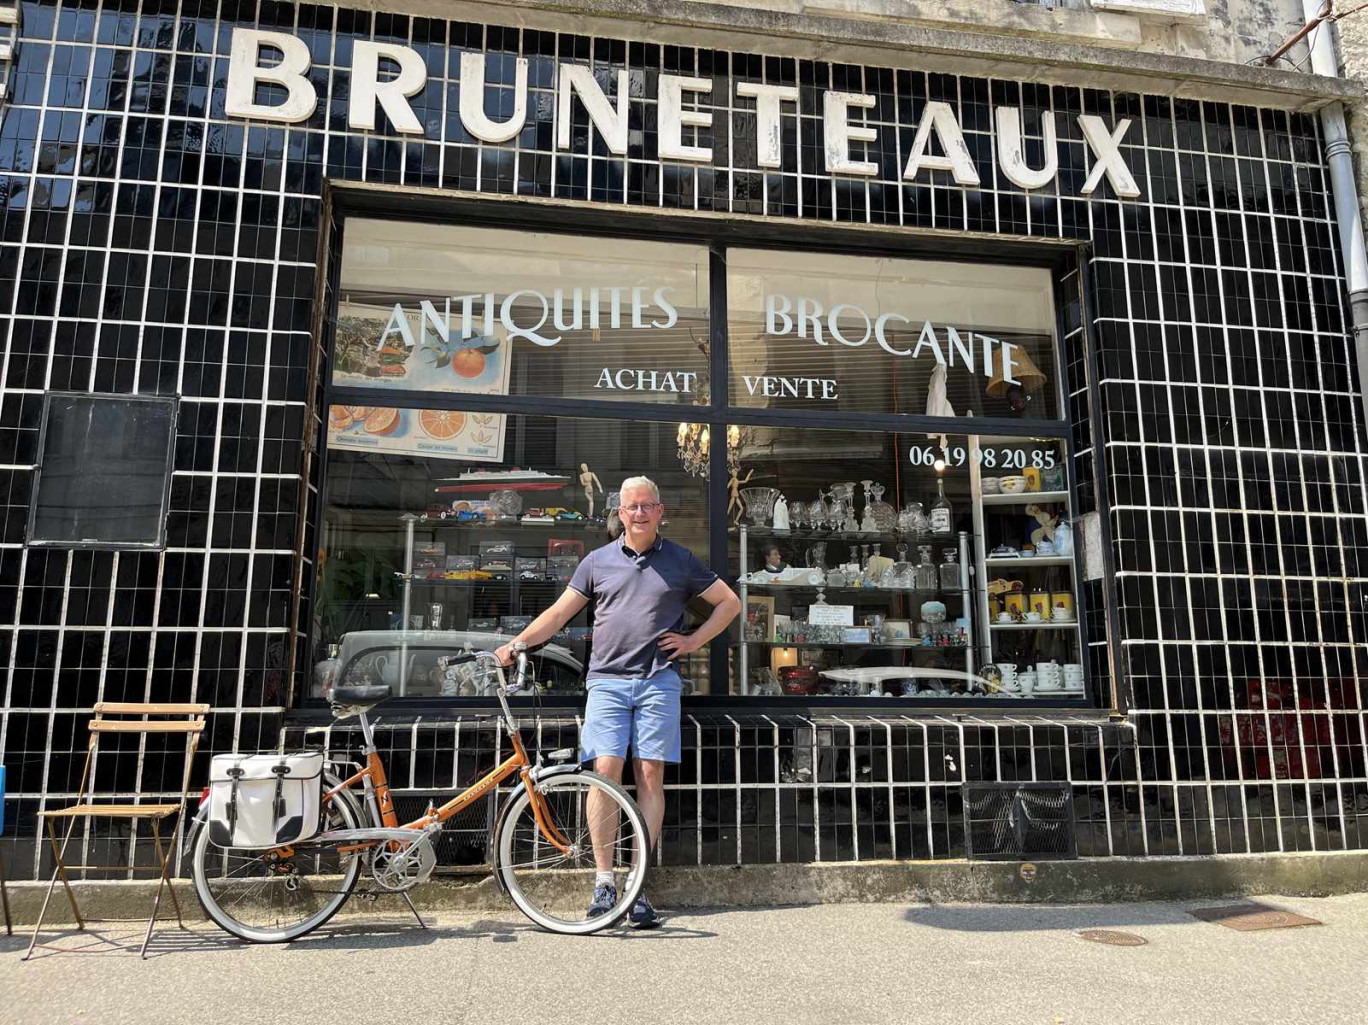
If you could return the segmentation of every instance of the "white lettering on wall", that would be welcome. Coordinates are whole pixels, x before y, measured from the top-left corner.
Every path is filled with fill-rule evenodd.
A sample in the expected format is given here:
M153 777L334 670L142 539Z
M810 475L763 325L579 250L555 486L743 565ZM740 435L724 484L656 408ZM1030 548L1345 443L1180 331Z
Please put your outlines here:
M310 51L303 41L285 33L236 28L233 32L225 96L225 112L227 116L295 123L303 122L312 116L317 106L317 94L312 84L305 76L311 65ZM286 101L277 105L260 105L255 102L257 84L282 85L287 91ZM284 57L273 67L261 67L263 49L279 50Z
M511 140L523 129L526 120L528 61L524 58L517 58L515 66L514 108L508 120L500 123L488 118L485 108L486 59L484 54L466 51L461 54L461 80L459 94L459 109L461 121L466 130L477 139L490 143L499 143Z
M628 146L628 73L624 69L617 72L616 109L610 102L588 67L561 63L559 80L557 145L563 149L571 148L571 125L572 93L578 95L590 118L591 123L599 132L610 152L619 155L626 155Z
M838 92L826 92L824 99L825 153L825 168L829 173L855 175L876 175L879 167L873 161L855 160L850 157L850 141L874 142L878 136L874 129L849 125L849 107L871 109L877 100L872 95Z
M948 104L940 101L926 103L903 175L905 179L913 179L924 169L949 170L958 184L969 186L979 186L980 179L969 152L953 110ZM944 155L940 156L928 153L927 148L934 132Z
M1041 188L1051 183L1057 173L1058 157L1054 115L1052 111L1042 113L1042 127L1045 161L1040 169L1032 169L1027 164L1024 152L1022 117L1018 107L997 107L995 113L999 164L1005 176L1014 184L1025 189Z
M706 79L668 75L660 75L658 91L658 124L659 132L658 155L661 160L682 160L710 163L713 155L711 148L687 145L682 142L683 126L710 127L713 120L710 112L683 109L682 92L711 93L712 82Z
M407 99L423 90L427 80L426 67L421 56L411 48L395 44L358 40L353 43L352 71L350 89L349 126L372 131L376 125L375 108L378 102L397 131L408 134L424 134L424 128L414 114ZM379 69L382 56L399 64L399 76L389 81L380 82Z
M756 102L757 134L757 163L761 168L778 168L782 167L781 102L799 103L799 93L796 87L743 82L737 84L736 92L739 97L755 98Z
M1099 116L1086 114L1078 116L1078 121L1088 143L1097 159L1081 191L1082 195L1090 195L1098 185L1104 172L1116 195L1126 198L1134 198L1140 196L1140 191L1119 150L1120 143L1131 123L1130 119L1121 119L1114 132L1109 130Z
M224 110L231 117L296 124L314 115L318 94L307 76L311 63L307 45L288 33L234 28ZM408 100L426 86L426 66L420 54L405 45L358 40L353 47L348 125L356 129L375 130L377 103L399 133L426 135ZM571 150L573 101L576 95L610 153L623 157L629 149L628 72L617 71L612 99L586 66L561 62L557 71L556 144L560 150ZM926 102L901 173L904 180L914 180L925 171L948 171L961 187L979 187L980 177L952 107L943 101ZM511 142L527 124L529 60L516 58L512 113L504 122L493 121L485 110L485 55L462 52L458 110L464 127L479 141L494 144ZM714 158L711 147L684 144L683 129L712 127L711 112L684 108L684 92L711 94L711 80L660 74L657 95L659 126L656 158L708 164ZM870 110L876 100L867 94L827 91L823 95L824 167L829 174L867 177L879 174L877 161L853 159L850 144L876 142L876 129L850 122L851 109ZM1025 161L1020 108L1003 106L994 109L997 161L1007 179L1024 189L1046 188L1057 178L1058 142L1052 113L1042 115L1043 164L1031 169ZM1095 159L1081 194L1092 195L1105 177L1116 195L1137 198L1141 192L1119 148L1131 122L1122 118L1113 130L1096 114L1076 118ZM785 102L801 109L798 88L741 81L734 86L736 96L755 100L757 167L778 169L783 165L781 111ZM279 85L288 93L280 104L255 103L258 85ZM381 82L381 59L398 64L398 75Z

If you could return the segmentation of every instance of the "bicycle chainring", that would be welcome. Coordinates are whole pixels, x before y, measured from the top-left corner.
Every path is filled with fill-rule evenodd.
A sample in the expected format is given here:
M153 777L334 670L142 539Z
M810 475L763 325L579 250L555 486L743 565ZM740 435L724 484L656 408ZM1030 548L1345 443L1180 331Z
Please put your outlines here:
M424 836L421 840L397 850L381 849L374 852L371 857L371 873L378 887L391 892L402 892L428 879L436 865L436 857L430 837Z

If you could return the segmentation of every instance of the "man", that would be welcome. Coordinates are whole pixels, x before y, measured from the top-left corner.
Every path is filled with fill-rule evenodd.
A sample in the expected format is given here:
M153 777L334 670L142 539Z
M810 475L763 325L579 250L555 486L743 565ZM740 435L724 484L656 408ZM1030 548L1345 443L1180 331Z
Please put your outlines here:
M733 590L689 550L658 535L664 511L656 484L641 475L622 482L618 514L625 528L623 536L590 553L580 563L565 592L511 642L496 651L501 663L510 664L516 642L532 647L547 641L594 598L596 605L585 720L581 738L581 760L592 761L595 772L619 782L629 747L632 751L638 803L649 828L651 848L658 842L664 815L664 764L681 760L680 699L682 681L672 662L699 649L724 630L742 607ZM589 915L606 913L618 899L612 867L615 822L601 825L592 804L588 807L597 871ZM710 617L692 633L681 633L686 605L699 595L713 606ZM638 928L654 927L661 921L643 892L628 914L629 923Z

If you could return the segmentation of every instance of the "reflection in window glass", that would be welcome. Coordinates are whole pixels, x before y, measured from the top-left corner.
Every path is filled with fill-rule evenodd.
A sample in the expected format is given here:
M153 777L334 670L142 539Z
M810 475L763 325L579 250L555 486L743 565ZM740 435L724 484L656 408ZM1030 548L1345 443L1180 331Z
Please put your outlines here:
M706 482L683 471L676 450L676 424L395 409L387 407L334 406L330 409L327 501L316 606L319 649L312 696L319 697L345 665L348 683L381 682L407 697L486 697L458 673L446 673L437 659L466 647L492 649L507 641L556 600L584 555L620 535L617 494L622 479L642 474L656 481L666 508L661 533L707 559ZM533 668L544 693L582 692L593 623L593 603L535 656ZM688 693L709 691L707 648L680 664ZM428 434L416 441L408 429L426 417L435 430L437 417L448 418L437 433L450 435L442 455L431 454ZM478 419L485 437L462 449L465 425ZM701 601L685 628L705 619L711 608Z
M351 218L345 228L333 368L333 384L426 391L553 396L584 399L691 404L708 400L708 251L702 246Z
M1044 269L814 253L728 250L728 300L731 402L739 406L959 416L1057 418L1059 384L1054 356L1054 320L1050 275Z

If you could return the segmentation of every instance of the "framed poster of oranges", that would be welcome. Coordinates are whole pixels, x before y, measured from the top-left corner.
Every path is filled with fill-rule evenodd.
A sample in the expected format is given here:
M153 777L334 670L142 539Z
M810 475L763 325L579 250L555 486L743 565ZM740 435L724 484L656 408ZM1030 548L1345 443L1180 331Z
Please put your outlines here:
M356 302L342 303L336 324L332 378L334 384L370 388L508 395L511 360L507 330L500 324L481 325L489 333L474 333L466 337L453 328L447 315L451 302L442 303L409 301L386 308Z
M328 444L333 448L424 455L474 461L498 462L503 461L505 414L443 410L401 409L385 406L331 405L328 418Z

